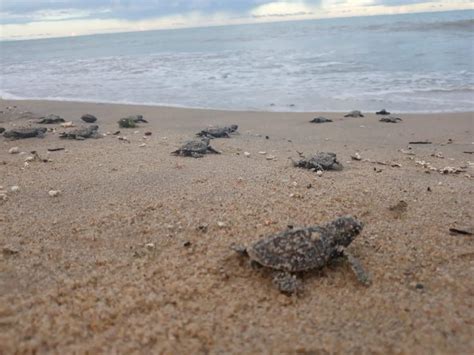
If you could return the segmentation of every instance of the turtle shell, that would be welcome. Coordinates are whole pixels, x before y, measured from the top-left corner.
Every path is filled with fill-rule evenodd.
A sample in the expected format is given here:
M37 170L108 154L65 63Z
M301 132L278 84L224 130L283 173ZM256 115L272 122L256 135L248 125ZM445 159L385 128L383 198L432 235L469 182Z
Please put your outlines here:
M207 141L203 140L195 140L193 141L189 141L184 144L180 149L180 151L185 152L193 152L198 153L205 154L208 148L209 143Z
M251 259L262 265L273 269L291 272L297 272L320 268L326 265L332 253L329 246L322 237L324 232L323 228L313 227L314 228L294 229L279 233L259 240L248 249L248 253Z

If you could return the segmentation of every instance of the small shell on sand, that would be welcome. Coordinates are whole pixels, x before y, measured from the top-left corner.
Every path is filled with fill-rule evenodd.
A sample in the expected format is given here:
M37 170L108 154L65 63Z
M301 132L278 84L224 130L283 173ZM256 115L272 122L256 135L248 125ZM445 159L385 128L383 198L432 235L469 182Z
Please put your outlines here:
M244 152L244 156L249 157L250 157L251 154L248 152Z
M357 152L355 154L351 156L352 159L358 161L360 161L362 159L360 154Z
M20 190L19 186L15 185L11 187L10 190L12 192L18 192Z
M48 192L49 196L54 197L55 197L59 196L61 192L58 190L51 190Z
M145 247L146 249L151 251L151 250L155 249L155 244L153 243L148 243L144 245L146 246Z
M8 154L16 154L20 153L20 149L17 147L13 147L11 148L10 148L8 152L10 153Z

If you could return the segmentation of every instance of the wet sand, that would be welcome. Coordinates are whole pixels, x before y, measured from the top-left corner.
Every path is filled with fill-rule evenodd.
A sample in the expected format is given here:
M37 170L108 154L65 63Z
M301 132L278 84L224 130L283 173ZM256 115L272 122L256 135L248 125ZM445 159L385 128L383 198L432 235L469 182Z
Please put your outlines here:
M0 101L0 127L10 128L30 125L26 110L38 115L57 114L81 126L80 116L85 113L97 115L101 133L118 131L117 119L132 114L142 114L150 122L135 129L119 129L129 142L110 136L82 141L60 140L57 133L49 132L44 139L0 140L0 184L7 195L0 203L0 353L56 352L61 353L255 353L314 354L337 353L425 353L468 354L474 352L473 270L474 248L472 235L450 235L449 227L472 228L474 157L473 137L474 113L402 115L403 123L381 123L373 113L363 118L344 118L342 113L322 114L335 122L322 124L308 123L317 113L232 112L119 105L34 101ZM365 229L349 248L371 274L373 282L369 288L359 285L347 264L338 261L324 269L304 275L304 292L298 296L284 296L273 287L269 273L253 269L228 248L233 244L246 244L291 226L304 226L322 223L349 213L364 221ZM222 155L208 155L201 159L175 157L169 153L208 124L239 124L240 135L210 142ZM321 177L310 171L292 167L290 159L320 151L336 152L345 170L325 172ZM52 161L23 163L30 154L8 154L13 146L24 152L34 151ZM454 167L465 171L446 175L422 166L421 160L436 168ZM407 204L406 210L389 209L403 200ZM432 141L430 145L408 145L409 141ZM350 160L353 153L359 151L362 161ZM60 147L67 150L47 153L47 149ZM50 197L49 190L60 190L59 196ZM153 132L148 139L142 138L145 131ZM20 190L11 193L10 188L16 185Z

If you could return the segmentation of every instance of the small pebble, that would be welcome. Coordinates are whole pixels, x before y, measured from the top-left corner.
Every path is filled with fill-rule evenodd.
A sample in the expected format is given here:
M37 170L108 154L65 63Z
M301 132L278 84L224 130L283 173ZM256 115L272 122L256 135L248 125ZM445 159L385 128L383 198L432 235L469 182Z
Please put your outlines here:
M153 133L148 131L143 134L146 136L151 136L152 134Z
M249 157L250 157L251 154L248 152L244 152L244 156Z
M10 189L11 192L18 192L20 190L19 186L15 185L16 186L12 186Z
M351 156L352 159L358 161L360 161L362 159L360 154L357 152L355 154Z
M224 222L220 221L217 222L218 227L222 228L226 227L226 224Z
M270 155L269 155L265 158L268 160L273 160L276 158L274 156Z
M155 247L154 243L149 243L145 244L146 249L151 251L151 250L155 249Z
M318 176L322 176L323 175L323 171L320 170L316 172L317 177Z
M25 162L30 162L34 160L34 157L30 156L29 155L26 159L25 157Z
M17 147L13 147L9 149L9 153L12 154L16 154L20 153L20 149Z
M58 190L51 190L48 192L49 196L54 197L56 197L60 195L60 191Z
M145 147L146 145L146 143L143 143L138 146L140 147Z
M264 151L259 151L258 153L262 155L266 155L267 153Z

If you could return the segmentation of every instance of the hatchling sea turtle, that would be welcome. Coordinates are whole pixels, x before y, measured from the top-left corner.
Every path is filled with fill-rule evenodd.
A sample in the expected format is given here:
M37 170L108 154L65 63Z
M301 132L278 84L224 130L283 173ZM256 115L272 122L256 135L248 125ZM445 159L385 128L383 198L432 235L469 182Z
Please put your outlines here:
M232 249L242 256L250 258L251 264L268 268L273 270L273 282L282 293L291 294L298 290L300 286L299 274L304 272L323 268L332 260L343 257L347 260L359 281L365 285L370 285L370 277L364 270L360 262L346 250L346 249L361 231L363 227L362 223L351 216L344 216L324 225L288 230L262 238L248 247L238 246L232 246Z
M324 123L333 122L332 120L321 116L319 117L314 118L310 121L308 122L312 123Z
M379 120L380 122L393 123L397 123L403 120L401 118L392 116L387 116L389 117L383 117Z
M32 138L34 137L43 138L47 130L44 126L39 128L18 128L9 130L4 132L3 135L5 138L9 138L13 140L19 139Z
M376 115L390 115L390 112L389 112L384 109L381 110L377 112L376 111Z
M209 138L203 138L201 139L197 139L189 141L185 143L177 150L171 153L175 155L186 156L197 158L201 158L205 154L211 153L216 154L222 154L216 150L209 145Z
M97 117L93 116L95 115L88 114L84 114L83 116L82 114L81 120L87 123L93 123L97 121Z
M364 117L364 115L360 112L362 111L355 110L353 111L352 111L345 115L344 117L352 117L356 118L360 117Z
M41 118L40 119L37 123L40 124L55 124L64 123L65 121L64 119L59 116L52 114L49 115Z
M311 170L319 171L334 170L342 170L343 166L337 159L335 153L327 152L319 152L311 157L302 159L298 161L293 161L294 166Z
M102 137L98 134L98 130L99 126L97 125L91 125L87 127L80 128L66 132L62 132L59 136L61 138L66 139L70 139L83 140L89 138L98 138Z
M148 123L148 121L144 119L142 115L133 115L120 119L118 122L119 126L122 128L135 128L137 125L137 123Z
M212 127L205 129L195 135L202 137L206 137L211 139L218 138L230 138L230 134L231 134L237 131L238 127L238 125L229 125L231 126L217 127Z

